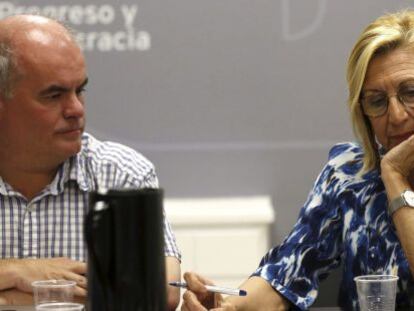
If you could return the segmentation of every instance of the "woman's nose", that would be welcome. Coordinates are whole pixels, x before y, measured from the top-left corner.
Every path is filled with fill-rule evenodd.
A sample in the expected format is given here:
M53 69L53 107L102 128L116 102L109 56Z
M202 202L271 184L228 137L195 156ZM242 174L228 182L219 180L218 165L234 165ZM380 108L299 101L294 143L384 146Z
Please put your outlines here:
M409 115L404 104L399 100L397 96L390 96L389 98L388 117L390 122L396 124L396 125L407 119Z

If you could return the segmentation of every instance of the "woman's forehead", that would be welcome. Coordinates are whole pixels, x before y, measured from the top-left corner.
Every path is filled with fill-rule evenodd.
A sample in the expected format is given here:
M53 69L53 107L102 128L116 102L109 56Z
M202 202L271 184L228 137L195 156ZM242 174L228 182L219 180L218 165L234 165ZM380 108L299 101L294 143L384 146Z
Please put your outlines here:
M372 59L367 69L364 84L364 89L368 88L385 87L397 87L403 82L410 79L414 79L414 51L411 49L404 49L400 48L387 53L376 56Z

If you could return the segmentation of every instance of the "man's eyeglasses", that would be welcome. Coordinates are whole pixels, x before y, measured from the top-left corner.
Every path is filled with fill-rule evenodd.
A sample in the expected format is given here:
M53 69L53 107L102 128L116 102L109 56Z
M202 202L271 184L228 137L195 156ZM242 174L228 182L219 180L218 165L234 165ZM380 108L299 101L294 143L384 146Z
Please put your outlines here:
M385 114L388 110L389 102L391 97L396 97L402 105L403 104L406 110L410 109L414 109L414 81L408 81L401 84L397 93L393 95L388 95L387 93L379 91L368 91L361 94L360 103L365 114L370 117L379 117Z

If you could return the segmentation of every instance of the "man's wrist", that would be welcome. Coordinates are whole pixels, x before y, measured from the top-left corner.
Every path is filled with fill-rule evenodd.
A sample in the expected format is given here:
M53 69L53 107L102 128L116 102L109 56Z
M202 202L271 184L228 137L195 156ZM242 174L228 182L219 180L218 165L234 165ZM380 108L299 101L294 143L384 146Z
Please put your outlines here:
M1 260L0 261L0 277L3 281L0 281L0 290L4 290L13 288L17 287L17 284L19 275L18 271L18 267L19 261L22 259L3 259Z

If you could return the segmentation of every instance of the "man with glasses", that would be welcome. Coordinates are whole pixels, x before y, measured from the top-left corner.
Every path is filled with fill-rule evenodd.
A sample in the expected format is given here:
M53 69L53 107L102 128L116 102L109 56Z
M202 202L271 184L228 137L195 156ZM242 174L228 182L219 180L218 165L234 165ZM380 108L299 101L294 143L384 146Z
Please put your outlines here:
M193 272L184 275L190 289L184 295L183 311L199 311L214 307L221 311L242 310L283 310L292 307L303 310L308 309L316 299L320 281L342 262L343 272L338 299L339 306L346 310L358 309L357 294L354 277L369 274L394 274L399 276L396 306L410 309L414 308L414 104L414 11L405 11L379 17L364 30L353 49L349 59L347 76L349 92L349 105L354 129L360 143L341 143L331 149L328 162L320 173L292 231L280 245L270 250L263 258L258 268L240 287L248 292L246 297L229 297L224 300L221 296L207 292L204 285L211 282Z

